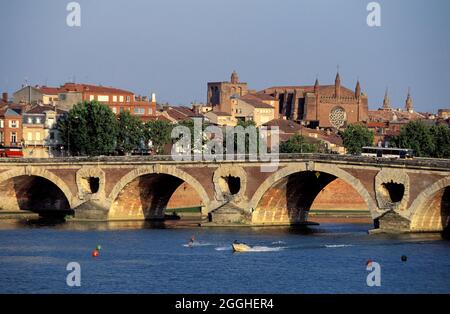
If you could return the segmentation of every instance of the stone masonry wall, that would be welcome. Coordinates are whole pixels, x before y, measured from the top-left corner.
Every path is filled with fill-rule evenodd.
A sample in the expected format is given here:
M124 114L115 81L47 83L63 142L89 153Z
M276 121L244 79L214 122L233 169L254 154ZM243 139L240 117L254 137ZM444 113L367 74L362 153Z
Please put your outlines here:
M167 209L184 208L195 207L199 207L203 205L200 197L193 187L184 181L175 191L173 195L171 196L167 205Z
M319 192L311 207L311 210L368 210L368 206L363 199L356 190L343 180L338 178L332 182Z

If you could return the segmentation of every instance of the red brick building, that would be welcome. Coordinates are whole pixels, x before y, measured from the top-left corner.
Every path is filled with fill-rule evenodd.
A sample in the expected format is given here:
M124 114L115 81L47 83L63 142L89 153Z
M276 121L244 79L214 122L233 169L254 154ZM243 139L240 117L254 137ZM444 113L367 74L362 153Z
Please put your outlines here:
M147 96L137 96L133 93L129 91L111 87L85 84L67 83L59 87L58 107L62 109L70 109L75 104L82 101L89 101L96 100L110 107L113 112L117 114L123 111L128 111L132 114L141 117L144 121L150 116L156 116L156 101L154 96L149 100Z
M249 93L247 83L243 82L240 82L236 71L233 71L229 82L224 81L222 82L207 82L207 104L212 106L214 111L221 112L231 113L232 97L241 97Z
M9 107L5 107L2 109L0 109L0 145L5 146L21 146L23 137L22 132L22 118L20 109L14 109Z
M353 91L341 85L341 81L339 73L337 73L334 85L320 85L317 79L314 85L308 86L278 86L267 88L258 93L268 94L276 98L279 102L279 116L296 121L304 121L306 125L313 128L317 127L324 128L340 128L353 123L360 122L364 122L368 120L368 99L366 95L361 92L361 87L358 80Z

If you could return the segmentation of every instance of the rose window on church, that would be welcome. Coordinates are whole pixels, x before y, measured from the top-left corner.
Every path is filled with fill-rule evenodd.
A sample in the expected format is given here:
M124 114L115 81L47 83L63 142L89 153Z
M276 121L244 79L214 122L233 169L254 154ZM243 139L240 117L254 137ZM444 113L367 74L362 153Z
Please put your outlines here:
M346 120L346 114L344 109L340 107L336 107L332 109L329 116L330 121L333 127L338 128L343 127Z

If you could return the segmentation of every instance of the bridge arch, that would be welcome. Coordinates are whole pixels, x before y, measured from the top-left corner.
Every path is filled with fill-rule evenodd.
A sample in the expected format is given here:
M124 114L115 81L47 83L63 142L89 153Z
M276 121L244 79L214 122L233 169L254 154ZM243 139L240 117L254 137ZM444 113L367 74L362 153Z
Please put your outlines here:
M449 228L450 212L450 175L437 181L419 194L412 203L409 210L408 218L410 219L411 223L410 227L411 231L442 231Z
M341 179L355 190L362 198L365 202L373 220L380 216L382 212L378 210L377 205L366 189L359 180L344 170L334 165L326 165L318 163L301 163L294 165L289 165L279 170L270 176L261 184L252 197L249 204L251 209L253 210L253 218L257 210L258 205L268 191L283 179L288 178L292 175L310 172L315 173L317 172L322 173Z
M67 202L67 209L72 209L76 202L73 195L71 191L65 182L60 178L56 175L45 169L40 167L24 166L26 167L19 167L0 173L0 184L3 184L9 180L12 180L20 178L39 178L45 180L38 183L50 183L49 186L54 187L62 193L64 197ZM0 207L2 205L0 201Z
M176 165L170 165L158 164L151 166L144 166L138 167L125 175L117 182L108 196L109 204L109 211L108 215L109 219L122 219L116 217L117 208L116 203L122 192L131 184L137 180L143 178L158 177L163 177L166 181L160 182L162 187L164 183L178 187L176 185L185 182L195 191L201 200L202 215L207 215L209 205L210 201L205 189L194 177L184 171L179 169ZM169 191L165 188L164 191L172 194L175 191L170 191L170 187L168 187Z

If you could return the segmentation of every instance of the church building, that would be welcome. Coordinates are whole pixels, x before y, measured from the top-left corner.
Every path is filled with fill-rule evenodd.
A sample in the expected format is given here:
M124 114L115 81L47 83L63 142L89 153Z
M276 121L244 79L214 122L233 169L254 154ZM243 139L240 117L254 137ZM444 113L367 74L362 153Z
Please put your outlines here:
M278 100L279 104L278 108L280 117L282 117L299 122L303 120L304 124L312 128L318 127L323 128L334 128L338 129L357 122L366 122L368 118L368 98L365 94L361 92L361 87L358 80L353 91L341 85L341 79L338 71L336 76L334 85L320 85L317 78L314 85L306 86L277 86L264 89L258 93L269 94Z

